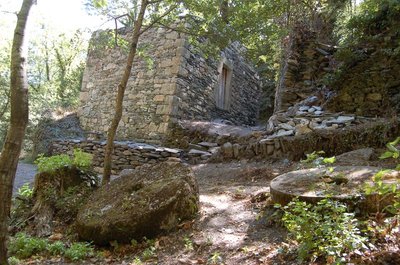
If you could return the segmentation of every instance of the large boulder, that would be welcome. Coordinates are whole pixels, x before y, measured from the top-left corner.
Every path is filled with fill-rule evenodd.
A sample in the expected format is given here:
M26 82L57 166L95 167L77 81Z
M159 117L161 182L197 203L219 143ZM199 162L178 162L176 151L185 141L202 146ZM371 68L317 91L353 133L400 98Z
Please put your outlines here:
M133 239L139 240L144 237L151 238L162 232L166 232L174 228L183 220L193 218L199 210L199 195L197 182L192 171L188 166L175 162L164 162L154 165L147 165L131 170L121 172L120 177L96 191L89 199L87 204L79 211L76 224L77 232L81 238L102 245L107 244L112 241L129 242Z

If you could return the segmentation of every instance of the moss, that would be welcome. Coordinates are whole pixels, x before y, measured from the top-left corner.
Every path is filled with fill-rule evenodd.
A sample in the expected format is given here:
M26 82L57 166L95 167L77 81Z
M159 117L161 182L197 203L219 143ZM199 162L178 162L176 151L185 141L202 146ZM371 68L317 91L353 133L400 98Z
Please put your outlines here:
M192 172L188 167L177 164L173 166L167 163L161 163L153 166L147 165L136 170L130 175L122 176L108 185L103 187L94 193L78 215L77 226L77 232L85 239L94 241L99 244L105 244L110 241L129 242L132 238L138 240L145 236L149 238L161 232L175 228L180 219L187 219L193 217L198 208L196 204L198 200L198 188ZM89 212L97 213L89 216Z

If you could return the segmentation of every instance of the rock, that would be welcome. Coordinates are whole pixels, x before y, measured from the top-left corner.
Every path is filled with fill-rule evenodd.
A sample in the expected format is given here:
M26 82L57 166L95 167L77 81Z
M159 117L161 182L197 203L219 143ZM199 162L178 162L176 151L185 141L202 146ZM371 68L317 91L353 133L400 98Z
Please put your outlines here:
M317 111L322 111L322 108L319 106L312 106L312 108L313 108Z
M350 152L344 153L336 157L336 163L338 163L346 165L365 165L371 158L374 153L374 149L372 148L361 148L363 149L358 149Z
M239 153L240 145L238 144L233 144L232 149L233 147L233 154L234 158L239 158Z
M316 111L316 109L312 107L308 109L308 112L311 113Z
M299 111L304 112L304 111L308 111L310 107L308 106L300 106L299 109Z
M289 136L294 135L294 130L287 131L283 130L281 130L279 131L273 135L269 136L268 139L272 139L280 137Z
M217 147L218 145L217 143L205 142L201 142L197 144L200 146L202 146L208 148Z
M176 157L168 157L166 161L170 163L178 163L182 161L180 158Z
M351 116L340 116L337 118L337 122L338 121L342 123L351 122L355 120L355 117Z
M318 102L318 97L314 96L310 96L312 97L309 97L304 100L303 99L303 104L304 104L308 106L312 106L313 104Z
M309 125L309 128L313 130L316 128L319 128L320 124L317 122L311 121Z
M267 155L272 155L274 152L274 145L267 145Z
M234 156L233 151L233 147L231 143L230 142L226 142L228 143L223 144L222 149L222 153L225 158L233 158Z
M331 119L326 121L327 126L328 125L337 124L341 124L350 123L355 120L355 117L351 116L339 116L335 119Z
M208 148L206 147L195 144L189 143L189 149L194 149L198 150L207 151Z
M164 148L165 151L172 154L179 154L181 151L179 149L169 148Z
M220 159L221 147L212 147L214 148L210 148L209 151L211 154L211 155L210 159L216 161Z
M312 131L307 125L303 124L299 124L295 126L296 130L296 135L301 135L306 134L312 132Z
M188 153L189 156L199 156L206 155L211 156L211 153L204 151L195 149L191 149Z
M294 127L286 123L282 123L278 125L278 128L280 128L288 131L293 130L294 130Z
M318 110L313 113L316 115L322 115L323 113L323 111L319 110Z
M130 171L125 171L115 180L94 192L85 206L81 208L78 214L76 224L76 231L81 239L92 241L96 244L105 245L111 241L124 242L129 242L133 239L140 240L144 237L151 238L162 232L167 232L175 227L183 220L191 219L196 215L199 205L199 199L198 186L192 170L187 166L180 163L168 163L164 162L153 165L146 165Z

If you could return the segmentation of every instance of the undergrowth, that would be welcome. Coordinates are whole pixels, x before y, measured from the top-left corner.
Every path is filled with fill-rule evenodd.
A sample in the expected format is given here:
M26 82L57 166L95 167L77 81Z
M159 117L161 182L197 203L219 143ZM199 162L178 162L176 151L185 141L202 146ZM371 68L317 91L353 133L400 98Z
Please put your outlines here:
M73 153L73 157L66 154L55 155L50 157L46 157L41 154L35 161L36 165L37 163L38 172L48 172L50 173L65 167L72 167L74 166L79 169L85 171L89 169L92 163L92 155L83 151L79 149L74 149Z
M344 263L347 253L360 249L366 249L367 238L361 234L355 214L347 212L347 206L342 203L328 199L324 199L314 205L295 199L283 208L284 212L282 219L285 227L288 229L290 238L294 240L298 243L298 256L301 261L306 261L313 262L319 258L325 258L326 263L335 264Z
M64 257L71 261L77 261L85 259L94 256L95 252L93 248L90 243L77 242L73 243L69 246L60 241L51 242L47 239L32 237L24 233L17 233L10 241L8 248L9 253L12 257L11 260L15 261L19 259L27 259L33 256L55 256L59 255Z

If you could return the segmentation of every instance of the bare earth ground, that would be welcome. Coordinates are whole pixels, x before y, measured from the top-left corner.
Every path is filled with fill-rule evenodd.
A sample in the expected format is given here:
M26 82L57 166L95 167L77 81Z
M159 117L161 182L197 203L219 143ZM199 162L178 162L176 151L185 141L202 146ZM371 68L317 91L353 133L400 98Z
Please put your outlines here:
M199 184L201 210L195 221L183 223L180 228L170 234L158 237L155 242L156 249L154 257L140 263L134 263L136 257L142 257L144 248L133 248L128 245L115 246L107 249L97 249L101 256L77 263L70 263L59 257L44 258L40 257L27 260L22 264L120 264L124 265L147 264L177 265L182 264L220 264L233 265L240 264L244 265L267 264L299 264L294 260L282 260L283 255L279 255L279 250L288 246L285 242L286 232L281 226L274 224L271 212L264 208L265 202L269 196L269 183L276 176L299 168L300 164L285 160L254 162L239 161L229 163L192 165ZM379 264L400 264L388 262ZM375 166L384 166L380 162ZM28 168L22 165L22 169ZM375 165L374 161L371 165Z

